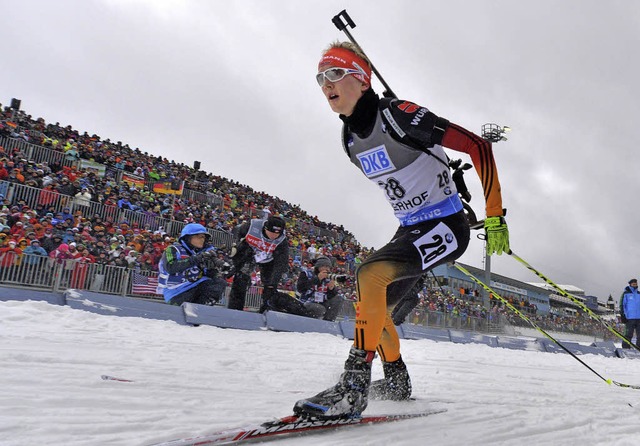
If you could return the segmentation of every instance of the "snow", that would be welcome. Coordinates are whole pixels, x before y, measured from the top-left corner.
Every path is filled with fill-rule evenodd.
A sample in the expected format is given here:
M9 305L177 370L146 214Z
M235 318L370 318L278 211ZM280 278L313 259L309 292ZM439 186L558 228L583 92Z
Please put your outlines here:
M232 330L206 326L184 326L168 321L106 316L36 301L0 303L0 445L9 446L41 444L72 445L146 445L181 437L198 435L290 414L294 402L301 397L312 395L336 382L349 347L348 340L325 334L306 334ZM640 434L640 391L608 385L569 355L503 349L477 344L458 344L421 340L402 342L402 352L413 379L415 402L372 402L365 413L408 412L422 408L446 408L448 412L423 418L381 425L357 427L317 435L272 441L273 445L357 445L636 445ZM640 361L584 354L581 359L606 379L636 385L640 384ZM101 380L103 374L135 381L127 382ZM374 365L374 379L383 376L378 359Z

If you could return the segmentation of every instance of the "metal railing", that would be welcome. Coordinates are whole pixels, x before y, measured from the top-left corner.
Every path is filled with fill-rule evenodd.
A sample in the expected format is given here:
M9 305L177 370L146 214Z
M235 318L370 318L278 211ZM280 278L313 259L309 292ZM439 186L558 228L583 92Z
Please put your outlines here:
M53 208L58 211L68 207L73 214L80 209L83 216L90 218L96 213L100 215L104 221L110 220L116 224L125 221L130 225L137 222L140 228L148 227L152 232L162 226L167 233L172 236L177 236L187 223L163 218L152 214L120 208L91 201L80 200L57 192L5 181L0 181L0 193L14 203L24 201L30 208L34 209L39 205L43 205L46 209ZM233 242L233 234L213 229L208 229L214 245L230 247Z

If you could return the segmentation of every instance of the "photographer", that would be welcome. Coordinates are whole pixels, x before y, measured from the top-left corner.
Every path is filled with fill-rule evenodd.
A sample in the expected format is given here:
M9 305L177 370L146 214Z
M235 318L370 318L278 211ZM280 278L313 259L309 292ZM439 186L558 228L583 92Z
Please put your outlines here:
M334 321L342 308L343 301L342 297L338 295L336 287L336 281L343 283L347 280L348 276L344 275L330 274L332 264L330 259L324 256L320 256L313 263L313 270L306 269L301 272L299 276L296 288L299 299L304 305L311 317L320 318L329 321Z
M234 230L237 238L237 247L232 256L234 271L234 277L229 299L228 308L243 311L247 290L251 281L250 276L257 263L260 270L261 280L264 287L262 298L262 304L259 310L261 314L269 308L269 301L278 297L277 287L282 276L288 267L289 251L289 243L285 229L285 222L283 218L271 215L266 219L253 219L242 224Z
M180 305L184 302L188 302L206 305L212 305L222 298L227 282L218 276L218 272L225 273L230 268L229 264L218 258L216 250L209 242L210 236L206 229L201 224L191 223L184 227L177 242L174 243L166 248L159 263L158 291L162 293L166 302L173 305Z

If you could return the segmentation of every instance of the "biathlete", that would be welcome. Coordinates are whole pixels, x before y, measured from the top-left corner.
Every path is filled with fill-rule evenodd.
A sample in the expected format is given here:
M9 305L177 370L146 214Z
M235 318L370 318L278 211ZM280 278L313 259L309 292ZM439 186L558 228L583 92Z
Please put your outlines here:
M371 387L371 397L399 400L410 398L411 382L400 352L400 341L391 316L394 304L411 289L421 276L434 267L459 258L467 248L470 237L470 228L452 177L444 147L469 154L482 183L486 204L485 229L488 255L509 252L508 230L503 214L500 185L490 142L412 102L378 97L371 87L371 64L359 48L348 42L335 42L324 52L318 66L317 80L331 108L343 122L342 138L344 150L352 163L368 178L380 187L401 224L390 242L367 258L356 271L357 303L354 342L338 383L314 396L295 402L294 411L297 415L322 418L339 418L359 415L367 406ZM384 379L371 384L371 364L377 350L383 363Z

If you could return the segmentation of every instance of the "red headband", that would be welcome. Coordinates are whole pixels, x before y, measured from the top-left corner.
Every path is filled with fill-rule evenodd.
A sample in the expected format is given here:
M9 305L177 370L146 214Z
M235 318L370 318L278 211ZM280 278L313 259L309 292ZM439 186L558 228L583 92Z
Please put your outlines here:
M364 59L363 59L353 52L347 49L338 47L335 47L328 50L321 59L318 65L319 70L330 66L332 67L336 67L359 70L361 74L352 74L359 80L368 84L371 84L371 69Z

